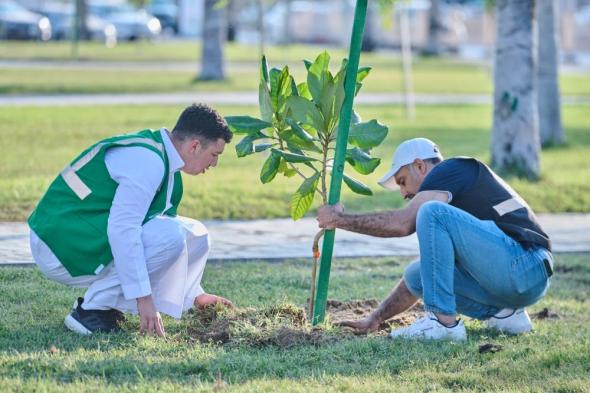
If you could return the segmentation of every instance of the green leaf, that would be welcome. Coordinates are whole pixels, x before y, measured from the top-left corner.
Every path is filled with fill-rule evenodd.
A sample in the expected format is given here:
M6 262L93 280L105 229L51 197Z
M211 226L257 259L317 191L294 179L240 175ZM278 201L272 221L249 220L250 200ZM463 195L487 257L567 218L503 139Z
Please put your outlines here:
M313 63L311 61L304 59L303 61L307 71L308 69L309 71L309 69Z
M356 81L357 83L361 83L368 75L372 69L372 67L360 67L357 72L357 77Z
M269 73L270 83L270 94L272 107L274 112L278 111L278 98L280 87L280 80L282 71L277 68L272 68Z
M288 150L295 153L299 154L303 154L302 150L311 151L318 153L323 153L320 147L316 145L314 141L310 141L304 140L295 135L289 130L287 130L283 138L287 143Z
M273 148L272 151L274 154L278 155L284 159L288 162L293 163L302 163L307 162L318 161L317 159L300 154L291 153L276 149Z
M313 126L318 131L324 131L324 120L322 115L314 103L303 97L299 96L290 96L287 101L292 113L293 119L301 123Z
M261 80L259 87L259 104L261 116L263 120L270 123L272 122L273 112L270 95L270 92L267 83Z
M388 132L388 128L377 121L373 119L368 122L355 124L351 127L348 138L349 143L363 149L370 149L379 145L386 137Z
M267 60L264 54L261 59L261 80L268 84L269 81L268 66Z
M336 86L331 75L332 74L327 73L323 83L321 94L319 102L320 109L322 113L325 120L325 128L330 130L330 126L334 124L334 114L336 94L335 95Z
M268 149L276 145L276 143L262 143L260 144L254 145L254 152L258 153Z
M277 96L277 112L281 112L283 109L288 97L292 94L292 86L294 82L289 72L288 66L285 66L282 71L279 80L279 90Z
M309 91L309 90L308 86L306 82L303 82L298 85L297 84L298 93L299 91L299 96L303 97L309 100L311 100L312 99L311 94Z
M247 155L251 154L255 152L255 148L254 147L253 142L257 140L267 138L267 136L260 132L256 132L258 133L251 134L244 137L235 147L238 157L243 157Z
M312 136L301 127L297 122L292 119L287 119L287 122L291 127L293 134L294 134L301 139L306 141L313 142L314 140L313 136Z
M326 82L329 76L331 77L328 67L329 65L330 57L327 51L323 51L316 59L313 64L309 67L307 77L307 83L314 101L319 104L322 98L322 92L325 88Z
M288 178L295 176L297 173L297 171L293 169L289 168L288 168L283 171L283 175Z
M236 134L251 134L259 132L260 130L273 126L269 122L248 116L226 116L225 119L231 131Z
M286 161L282 160L281 160L278 171L278 173L282 173L285 177L291 177L297 174L297 171L289 167Z
M281 157L275 154L271 154L266 160L261 170L260 177L261 183L265 184L273 180L278 172L279 166L281 162Z
M320 173L316 173L304 181L300 186L292 198L291 205L291 217L295 220L302 218L309 209L313 201L317 187L318 182L320 177Z
M380 158L373 158L368 154L357 147L354 148L347 150L346 155L346 160L359 174L367 175L373 172L380 163Z
M291 76L290 80L291 84L291 94L297 96L299 95L298 89L294 79Z
M354 125L359 123L362 122L362 118L361 118L360 114L353 109L351 117L351 127Z
M371 189L359 181L345 174L343 174L343 179L345 184L354 192L358 194L370 196L373 195Z

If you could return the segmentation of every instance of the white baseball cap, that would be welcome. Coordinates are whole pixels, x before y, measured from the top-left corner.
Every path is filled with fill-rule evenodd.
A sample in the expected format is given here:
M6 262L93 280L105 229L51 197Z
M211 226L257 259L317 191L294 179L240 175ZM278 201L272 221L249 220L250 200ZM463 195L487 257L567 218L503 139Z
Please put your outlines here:
M395 151L393 156L391 169L377 182L385 188L391 190L395 190L399 189L394 176L403 166L413 163L415 159L419 159L424 160L432 158L438 158L443 161L443 157L437 145L429 139L423 138L416 138L407 140L400 144Z

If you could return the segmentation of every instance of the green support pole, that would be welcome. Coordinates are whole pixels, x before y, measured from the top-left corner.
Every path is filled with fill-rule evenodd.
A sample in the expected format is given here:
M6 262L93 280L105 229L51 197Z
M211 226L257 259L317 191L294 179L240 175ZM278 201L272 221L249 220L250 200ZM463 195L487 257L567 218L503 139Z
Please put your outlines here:
M347 143L356 86L356 77L358 70L361 47L367 9L367 0L357 0L347 66L345 84L345 97L341 111L336 146L328 203L333 205L339 202ZM326 304L335 234L335 230L327 230L324 235L319 276L314 308L313 325L323 322L325 315Z

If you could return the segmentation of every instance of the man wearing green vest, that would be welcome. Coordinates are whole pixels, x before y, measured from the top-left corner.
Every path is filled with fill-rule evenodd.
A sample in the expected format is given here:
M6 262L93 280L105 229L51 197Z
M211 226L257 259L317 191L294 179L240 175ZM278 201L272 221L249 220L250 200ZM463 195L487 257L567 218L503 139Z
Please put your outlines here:
M210 246L208 232L201 222L175 215L183 193L181 171L191 175L198 175L215 166L227 143L231 141L232 135L224 119L209 106L192 104L182 112L172 132L164 128L157 131L148 130L112 137L98 142L84 151L57 176L29 218L31 251L37 265L48 278L75 287L88 287L84 298L78 298L71 313L65 318L65 324L70 330L87 335L97 331L110 332L117 331L126 311L140 315L140 332L165 336L160 311L178 319L184 311L194 306L198 309L217 302L232 307L231 301L205 292L200 285Z

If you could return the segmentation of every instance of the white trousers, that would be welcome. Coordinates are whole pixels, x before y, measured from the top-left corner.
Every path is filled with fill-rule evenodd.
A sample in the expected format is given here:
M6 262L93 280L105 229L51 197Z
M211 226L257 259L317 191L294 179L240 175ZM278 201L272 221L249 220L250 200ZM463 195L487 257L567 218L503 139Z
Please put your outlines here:
M175 217L159 216L147 222L142 228L142 239L152 294L157 310L179 319L183 312L191 308L196 297L204 292L200 285L210 247L210 238L204 225L198 221L180 216ZM113 263L111 263L97 275L72 277L45 243L31 229L30 242L33 257L40 270L50 279L74 287L87 287L83 305L83 309L115 309L125 312L137 313L136 299L128 299L124 297L120 281Z

